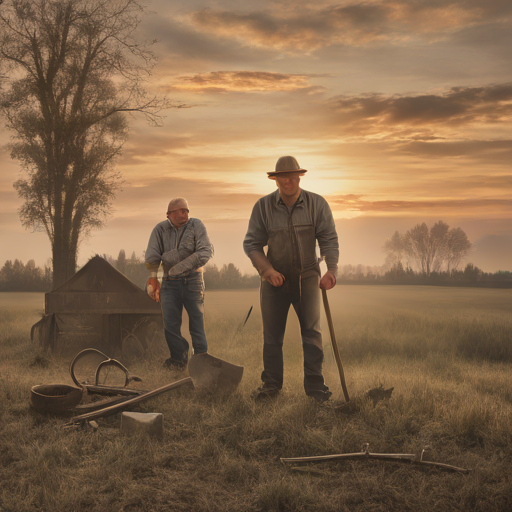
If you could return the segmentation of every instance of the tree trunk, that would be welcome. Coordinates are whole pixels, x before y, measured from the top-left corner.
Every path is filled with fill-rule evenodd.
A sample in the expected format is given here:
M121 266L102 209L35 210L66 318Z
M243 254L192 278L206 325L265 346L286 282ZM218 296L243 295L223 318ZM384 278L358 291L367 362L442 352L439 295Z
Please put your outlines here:
M52 247L53 261L53 282L52 289L55 289L60 286L75 274L76 270L76 264L77 252L76 247L71 247L69 243L70 237L70 233L59 240L55 239Z

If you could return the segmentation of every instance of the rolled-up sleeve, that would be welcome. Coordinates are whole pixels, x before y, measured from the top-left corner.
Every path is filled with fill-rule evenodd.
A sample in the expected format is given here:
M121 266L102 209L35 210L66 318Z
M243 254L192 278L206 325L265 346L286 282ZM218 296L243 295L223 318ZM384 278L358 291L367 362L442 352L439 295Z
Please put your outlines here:
M316 232L316 237L318 241L321 256L325 259L326 264L329 271L336 275L338 270L339 250L338 236L337 236L335 224L332 213L327 201L323 200L319 203L315 220Z
M200 266L204 266L212 257L214 253L214 249L212 244L207 233L206 227L204 225L200 220L197 221L196 242L196 253L198 256L198 261Z
M162 255L164 250L161 232L161 228L158 226L156 226L151 233L147 248L145 255L145 261L147 269L151 271L157 271L160 265Z
M268 244L268 233L267 228L263 219L262 208L262 201L258 200L253 208L249 222L248 229L243 242L244 253L248 256L254 251L264 253L263 248Z

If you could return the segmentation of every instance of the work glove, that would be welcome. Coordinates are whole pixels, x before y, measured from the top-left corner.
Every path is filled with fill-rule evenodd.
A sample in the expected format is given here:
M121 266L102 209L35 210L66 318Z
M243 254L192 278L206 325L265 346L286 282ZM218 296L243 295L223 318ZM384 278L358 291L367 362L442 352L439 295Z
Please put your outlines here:
M151 298L152 299L157 302L160 302L160 282L159 282L157 277L149 277L146 284L146 290L148 294Z
M177 276L196 267L200 266L199 256L197 253L193 253L185 259L181 261L175 265L169 270L168 275L171 276Z
M173 249L170 251L168 251L162 254L161 259L164 264L170 267L174 266L178 263L184 258L180 253L178 249Z

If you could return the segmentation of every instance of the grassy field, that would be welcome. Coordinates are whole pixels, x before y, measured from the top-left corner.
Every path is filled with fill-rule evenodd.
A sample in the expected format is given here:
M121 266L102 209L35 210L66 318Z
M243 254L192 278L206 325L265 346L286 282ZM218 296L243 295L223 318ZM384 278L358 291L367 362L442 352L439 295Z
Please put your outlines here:
M365 401L355 414L342 414L332 406L320 406L304 395L302 384L302 357L296 317L291 311L285 341L285 386L282 394L272 403L253 403L249 394L259 385L262 340L258 290L206 292L206 327L211 353L246 368L239 391L227 400L177 392L164 394L139 406L138 411L164 413L164 440L122 437L118 431L118 419L101 420L98 431L61 428L65 420L37 415L28 405L30 387L35 384L70 383L69 361L39 353L29 340L30 326L39 318L44 307L42 294L0 294L0 511L431 511L512 511L512 290L393 286L341 286L328 293L350 395L359 400L367 389L380 385L395 388L391 399L374 407ZM302 472L281 465L279 458L361 451L363 443L369 443L371 452L419 454L428 445L427 459L472 469L468 475L381 461L331 462L305 466ZM140 388L150 389L183 377L161 368L161 357L130 364L130 371L143 378ZM324 318L325 376L337 402L342 395ZM236 330L251 305L255 308L242 334Z

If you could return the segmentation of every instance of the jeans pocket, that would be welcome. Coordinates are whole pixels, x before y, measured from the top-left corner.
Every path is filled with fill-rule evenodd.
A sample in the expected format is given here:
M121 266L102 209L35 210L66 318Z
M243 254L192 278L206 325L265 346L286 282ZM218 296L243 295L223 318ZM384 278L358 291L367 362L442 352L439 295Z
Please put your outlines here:
M204 301L204 282L201 275L200 279L194 278L187 280L187 289L192 299L195 300Z

